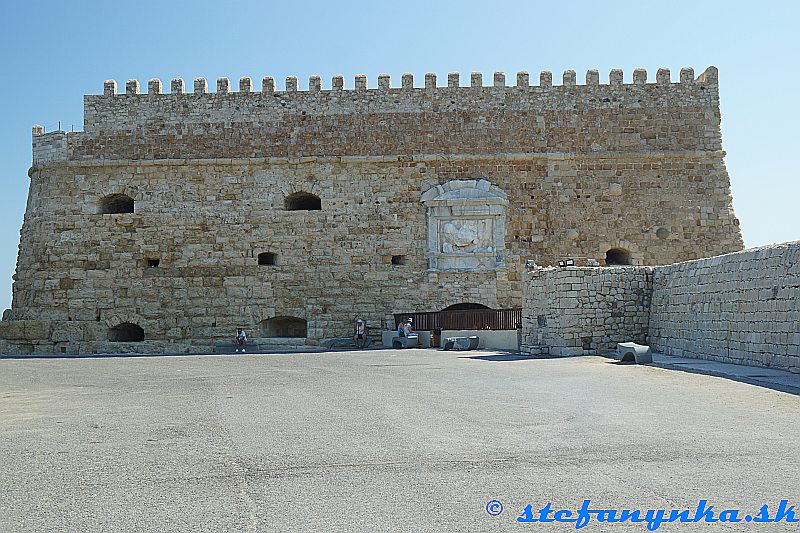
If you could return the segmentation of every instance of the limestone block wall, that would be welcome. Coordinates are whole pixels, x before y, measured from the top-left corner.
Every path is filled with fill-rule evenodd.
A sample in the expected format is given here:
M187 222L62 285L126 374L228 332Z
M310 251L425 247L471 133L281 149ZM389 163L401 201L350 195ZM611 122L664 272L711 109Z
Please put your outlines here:
M788 369L800 373L800 242L789 242L705 259L658 267L655 272L649 330L650 342L655 350L669 354Z
M620 267L598 268L588 267L544 268L536 267L526 273L523 313L523 342L528 352L532 346L548 346L551 355L595 355L613 351L617 342L633 341L642 343L646 342L652 289L653 267Z

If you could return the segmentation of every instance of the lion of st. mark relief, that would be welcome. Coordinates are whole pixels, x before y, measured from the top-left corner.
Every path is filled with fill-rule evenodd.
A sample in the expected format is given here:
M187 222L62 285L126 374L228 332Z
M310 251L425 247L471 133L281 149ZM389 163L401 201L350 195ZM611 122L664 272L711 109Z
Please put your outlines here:
M493 233L491 220L483 219L456 219L442 222L440 239L442 253L466 253L495 252L492 243Z

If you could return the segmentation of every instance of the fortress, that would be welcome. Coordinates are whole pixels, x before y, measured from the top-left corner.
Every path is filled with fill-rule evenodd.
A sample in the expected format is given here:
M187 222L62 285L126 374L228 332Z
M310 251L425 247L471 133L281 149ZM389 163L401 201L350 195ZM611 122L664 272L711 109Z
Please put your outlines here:
M334 77L328 91L315 76L301 92L295 77L289 77L282 92L268 76L256 92L249 77L240 79L238 92L231 92L228 78L219 78L212 94L203 78L195 79L193 93L185 93L183 79L172 79L170 94L163 93L160 80L150 80L146 95L133 79L119 95L114 81L106 81L103 95L84 96L84 132L69 133L33 127L33 161L11 305L0 323L0 352L15 353L193 352L210 350L215 342L230 340L239 325L267 345L318 344L325 338L350 336L354 319L363 317L374 330L386 326L393 313L433 311L468 302L494 308L521 307L526 261L550 266L567 257L582 263L650 265L666 264L741 250L743 245L732 202L721 142L717 69L711 66L698 77L686 67L674 83L667 69L659 69L652 83L643 69L633 71L632 83L623 83L623 72L611 70L608 84L600 84L598 71L588 71L584 84L577 84L575 71L566 71L559 86L545 70L535 86L524 71L509 85L503 73L495 73L490 87L474 72L467 88L453 72L440 87L434 74L426 74L421 88L408 73L397 88L381 75L376 88L369 88L365 76L356 76L354 89L345 89L342 77Z

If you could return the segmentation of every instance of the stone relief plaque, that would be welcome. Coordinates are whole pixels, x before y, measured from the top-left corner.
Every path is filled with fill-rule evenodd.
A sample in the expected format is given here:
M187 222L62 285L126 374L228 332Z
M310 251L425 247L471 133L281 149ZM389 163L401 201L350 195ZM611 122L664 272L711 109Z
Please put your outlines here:
M430 270L489 270L505 267L505 232L507 197L503 191L486 180L452 180L423 193L422 201L427 207L428 236L426 254Z

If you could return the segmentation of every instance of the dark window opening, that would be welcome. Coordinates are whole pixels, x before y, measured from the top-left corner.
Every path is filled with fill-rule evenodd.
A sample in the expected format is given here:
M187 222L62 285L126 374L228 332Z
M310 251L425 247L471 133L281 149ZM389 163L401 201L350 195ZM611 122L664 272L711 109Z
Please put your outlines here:
M305 338L307 335L307 321L301 318L282 316L261 321L262 335L264 337L293 338Z
M302 192L298 192L287 197L285 201L285 206L286 210L305 210L309 211L314 210L321 210L321 199L317 196L310 193Z
M109 214L132 213L134 212L134 200L128 196L123 194L113 194L101 199L100 204L101 214Z
M160 261L159 259L147 259L147 264L148 268L155 268L159 267Z
M615 248L607 251L606 253L605 266L620 265L632 265L631 255L629 251L625 249L621 248Z
M396 265L405 265L406 263L406 256L404 255L393 255L391 259L391 264Z
M110 329L109 334L109 340L112 342L139 342L144 341L144 331L140 326L130 323L124 323Z
M276 257L277 257L275 253L267 252L262 253L258 254L258 265L276 265Z

